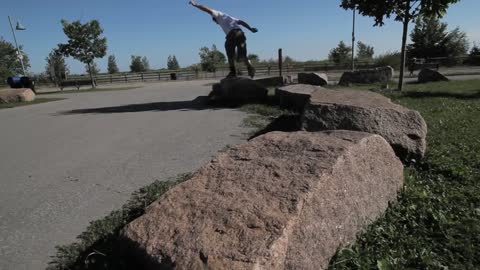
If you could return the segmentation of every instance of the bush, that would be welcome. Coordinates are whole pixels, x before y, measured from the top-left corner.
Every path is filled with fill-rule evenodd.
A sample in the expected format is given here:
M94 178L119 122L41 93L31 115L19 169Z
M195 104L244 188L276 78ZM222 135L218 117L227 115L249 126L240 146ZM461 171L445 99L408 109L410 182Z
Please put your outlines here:
M390 66L394 68L395 69L399 69L401 65L401 53L399 52L387 52L387 53L380 55L374 59L374 64L378 66Z

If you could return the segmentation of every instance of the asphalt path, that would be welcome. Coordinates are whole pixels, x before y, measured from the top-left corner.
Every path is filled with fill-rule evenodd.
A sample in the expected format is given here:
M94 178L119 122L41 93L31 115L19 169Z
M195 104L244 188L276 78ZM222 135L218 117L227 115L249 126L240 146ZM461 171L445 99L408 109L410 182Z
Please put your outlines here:
M55 251L55 246L71 243L88 225L90 221L103 217L113 210L117 209L127 201L132 192L158 179L164 179L181 173L194 171L207 162L221 149L227 145L245 142L248 129L241 126L245 113L236 110L207 107L203 102L211 87L207 81L144 84L142 88L125 91L98 92L41 96L68 98L64 100L0 110L0 269L44 269Z

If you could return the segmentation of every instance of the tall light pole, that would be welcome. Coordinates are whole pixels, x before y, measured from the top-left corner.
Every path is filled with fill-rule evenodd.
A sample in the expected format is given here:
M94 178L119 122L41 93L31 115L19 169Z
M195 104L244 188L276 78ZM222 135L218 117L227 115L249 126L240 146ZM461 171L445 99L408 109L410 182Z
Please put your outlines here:
M355 21L356 13L356 9L354 6L353 13L353 20L352 37L352 67L352 71L355 71L355 59L354 61L355 53Z
M19 48L16 37L15 32L15 31L12 25L10 16L8 16L9 23L11 28L15 43L15 44L17 51L17 55L21 63L23 74L25 77L26 75L25 67L23 61L23 56ZM16 30L26 30L25 26L24 28L17 20Z

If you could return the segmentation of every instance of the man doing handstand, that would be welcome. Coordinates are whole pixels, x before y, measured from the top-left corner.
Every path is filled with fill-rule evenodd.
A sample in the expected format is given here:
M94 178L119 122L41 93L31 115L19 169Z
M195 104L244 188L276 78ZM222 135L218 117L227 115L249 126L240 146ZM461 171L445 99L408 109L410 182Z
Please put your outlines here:
M247 57L247 53L246 38L244 33L240 27L241 25L255 34L258 30L249 26L246 22L235 18L227 14L221 12L199 4L192 0L189 3L193 6L211 15L214 22L220 25L226 35L225 47L230 68L230 72L227 77L236 77L235 58L235 52L237 49L237 59L244 61L247 67L249 76L253 78L255 74L255 70L251 63Z

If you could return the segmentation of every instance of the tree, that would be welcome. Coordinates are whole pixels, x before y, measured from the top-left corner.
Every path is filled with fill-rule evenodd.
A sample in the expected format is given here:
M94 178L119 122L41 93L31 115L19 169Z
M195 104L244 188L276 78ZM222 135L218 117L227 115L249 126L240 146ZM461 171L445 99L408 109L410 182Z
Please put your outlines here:
M146 56L144 56L141 61L142 61L143 67L144 67L144 71L149 71L150 69L149 61L148 60Z
M414 28L410 35L412 43L407 46L409 58L426 58L447 57L450 64L458 63L459 57L465 55L468 50L468 41L465 33L456 28L451 32L447 32L448 23L443 23L435 16L433 17L426 17L417 20Z
M374 51L374 47L368 45L360 41L358 41L357 46L357 52L358 50L357 56L357 60L360 61L369 62L373 60Z
M477 45L477 44L474 43L474 44L471 50L470 51L469 56L480 56L480 49Z
M96 63L97 62L91 62L90 66L89 64L85 65L85 69L86 73L91 73L92 75L96 75L100 73L101 70L98 67Z
M110 55L108 58L108 67L107 69L109 74L114 74L119 72L118 65L117 67L116 59L114 55Z
M170 70L176 70L180 69L180 67L175 55L171 56L168 56L167 63L167 68Z
M94 82L92 70L91 66L95 58L102 58L106 55L107 47L107 40L105 37L101 37L103 30L97 20L93 20L84 24L83 24L78 20L70 23L66 20L62 19L61 22L63 26L63 30L69 40L67 44L59 44L58 46L59 52L66 56L70 56L86 64L88 67L92 85L92 89L96 87Z
M375 57L373 61L375 65L380 66L390 66L396 69L400 68L401 63L401 53L397 51L393 51L395 52L387 52L376 57Z
M66 73L68 73L69 69L66 63L65 64L65 59L63 55L59 53L54 49L50 53L46 59L47 63L45 67L45 73L48 75L49 79L57 85L66 78Z
M210 49L207 47L202 47L200 50L199 54L201 61L201 66L203 71L211 72L215 72L218 66L223 65L225 65L226 61L226 57L225 56L222 52L218 51L215 45L212 45L212 48Z
M259 56L255 54L250 54L246 57L253 63L259 63L260 61Z
M283 64L288 65L292 65L296 62L293 58L289 56L285 56L283 60Z
M466 32L461 31L459 27L457 27L448 34L445 43L445 50L444 54L447 56L448 64L454 65L455 64L461 63L460 57L467 55L469 47L467 36Z
M22 69L20 61L17 55L17 51L15 47L10 43L6 41L0 37L0 81L4 82L8 77L22 73ZM22 52L23 57L23 61L25 68L30 67L28 55ZM22 49L20 46L20 52Z
M131 61L130 68L131 72L144 72L147 70L145 66L141 56L137 56L133 55L131 57Z
M461 0L342 0L341 7L345 9L357 9L362 15L376 18L374 26L382 26L385 19L394 16L395 20L403 22L403 30L401 50L401 59L400 76L398 89L400 92L403 88L403 84L406 56L406 46L408 31L408 24L413 21L418 17L442 16L446 11L451 3L453 4Z
M348 46L342 41L340 41L336 48L333 48L330 52L328 57L330 61L332 61L336 63L337 64L346 64L350 62L352 55L351 57L352 48Z
M475 42L471 50L470 51L469 56L467 61L469 64L476 65L480 65L480 49Z

